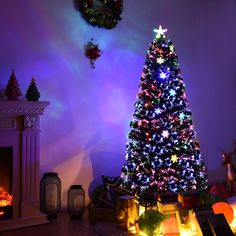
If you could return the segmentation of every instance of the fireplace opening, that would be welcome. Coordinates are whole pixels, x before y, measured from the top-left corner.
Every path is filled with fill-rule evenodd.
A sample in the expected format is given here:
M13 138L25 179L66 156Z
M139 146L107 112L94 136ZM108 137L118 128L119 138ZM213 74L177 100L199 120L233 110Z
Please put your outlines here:
M13 159L13 147L0 147L0 220L12 219L13 206L12 185L12 179Z

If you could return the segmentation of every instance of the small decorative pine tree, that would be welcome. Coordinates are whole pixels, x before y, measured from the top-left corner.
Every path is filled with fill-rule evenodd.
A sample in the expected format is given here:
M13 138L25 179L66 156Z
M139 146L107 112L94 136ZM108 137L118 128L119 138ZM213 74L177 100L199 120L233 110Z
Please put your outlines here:
M21 92L18 82L14 73L14 68L10 77L10 78L6 87L4 95L5 95L7 96L7 100L17 100L19 95L20 96L22 95Z
M28 101L38 101L40 97L40 94L36 85L35 79L33 76L30 84L27 90L25 97L26 97Z
M133 119L130 124L131 129L128 136L129 140L126 147L126 158L127 162L123 166L121 175L122 181L122 186L127 189L133 189L139 191L153 191L161 193L168 192L177 192L197 190L202 190L207 188L207 180L204 166L192 120L192 116L187 99L184 85L175 49L171 41L165 39L165 30L160 26L157 32L156 38L152 42L147 53L146 60L142 75L140 81L139 91L135 105L135 110L133 115Z

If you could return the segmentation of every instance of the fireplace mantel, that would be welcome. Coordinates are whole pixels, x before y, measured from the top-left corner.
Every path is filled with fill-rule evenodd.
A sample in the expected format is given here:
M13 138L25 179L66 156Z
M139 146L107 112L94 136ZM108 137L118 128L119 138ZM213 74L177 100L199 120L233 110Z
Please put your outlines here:
M43 115L44 111L49 104L49 101L27 101L23 100L11 101L6 101L0 100L0 147L13 147L13 170L12 183L13 205L13 219L0 221L0 231L10 229L40 224L47 222L46 216L39 211L39 183L40 175L39 177L40 167L40 116Z
M0 101L0 118L1 116L10 115L25 115L29 114L42 115L45 109L49 104L49 102L47 101L28 101L20 100L18 101Z

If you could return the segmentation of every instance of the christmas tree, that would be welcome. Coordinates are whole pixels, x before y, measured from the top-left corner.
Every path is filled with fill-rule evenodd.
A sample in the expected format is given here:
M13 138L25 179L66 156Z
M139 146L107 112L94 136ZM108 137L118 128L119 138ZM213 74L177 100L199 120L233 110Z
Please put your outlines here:
M25 97L26 97L28 101L38 101L40 97L40 94L36 85L35 78L33 77L29 86L26 93Z
M6 95L8 100L17 100L18 96L21 96L22 95L21 92L18 82L14 73L14 70L12 70L12 73L9 80L7 85L5 91L4 95Z
M207 188L207 181L204 164L201 155L198 141L196 139L196 134L193 127L192 116L186 96L185 87L182 78L177 57L173 43L165 38L166 29L160 28L155 30L156 36L150 45L141 77L133 119L130 124L130 130L126 147L126 162L123 166L121 175L122 181L122 186L127 189L134 189L138 191L155 191L160 193L167 192L182 192L196 190L202 190Z

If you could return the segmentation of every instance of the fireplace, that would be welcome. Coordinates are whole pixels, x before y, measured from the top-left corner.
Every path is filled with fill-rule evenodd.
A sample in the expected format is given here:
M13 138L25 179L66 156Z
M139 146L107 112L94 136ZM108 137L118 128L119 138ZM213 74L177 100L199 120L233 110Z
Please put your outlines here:
M45 101L0 101L0 231L46 223L48 222L46 216L39 211L39 177L40 145L40 117L49 103Z
M12 189L12 165L13 161L12 158L13 152L13 148L11 147L0 147L0 220L11 219L12 219L13 202Z

